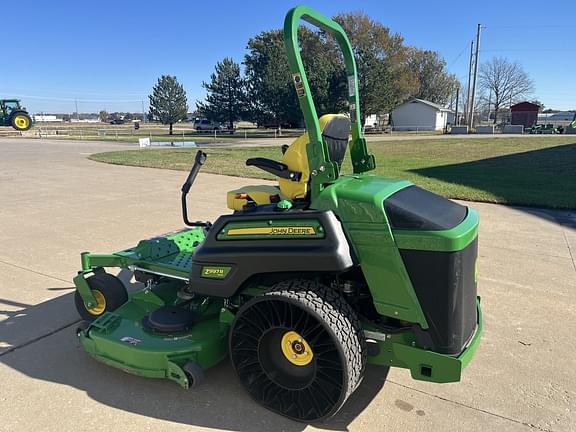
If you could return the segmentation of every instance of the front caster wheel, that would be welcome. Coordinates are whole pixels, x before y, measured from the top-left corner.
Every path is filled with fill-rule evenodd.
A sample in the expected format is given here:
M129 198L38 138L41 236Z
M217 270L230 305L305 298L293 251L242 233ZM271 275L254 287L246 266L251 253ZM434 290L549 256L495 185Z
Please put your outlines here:
M273 290L246 303L237 314L230 333L230 354L233 365L243 386L256 401L268 409L295 420L305 422L316 422L332 416L339 410L361 381L366 363L366 344L360 323L354 311L337 292L310 280L292 280L277 284Z
M112 275L102 272L89 277L86 280L97 302L95 306L91 308L87 308L83 300L77 290L75 293L75 305L78 312L82 319L86 321L91 322L103 314L108 311L113 311L128 301L128 294L124 285L118 278Z

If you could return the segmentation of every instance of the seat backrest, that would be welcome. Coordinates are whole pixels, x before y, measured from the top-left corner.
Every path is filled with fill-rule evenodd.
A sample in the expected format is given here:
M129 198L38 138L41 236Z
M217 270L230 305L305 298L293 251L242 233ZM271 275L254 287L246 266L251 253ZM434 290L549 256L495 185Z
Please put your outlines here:
M298 182L280 178L278 180L282 196L289 199L302 199L307 196L310 177L310 170L308 160L307 148L309 141L308 133L304 133L291 144L283 155L282 162L287 165L290 170L303 173ZM322 136L327 146L330 160L336 163L340 169L346 151L350 132L350 121L348 117L342 114L327 114L322 116L319 120Z

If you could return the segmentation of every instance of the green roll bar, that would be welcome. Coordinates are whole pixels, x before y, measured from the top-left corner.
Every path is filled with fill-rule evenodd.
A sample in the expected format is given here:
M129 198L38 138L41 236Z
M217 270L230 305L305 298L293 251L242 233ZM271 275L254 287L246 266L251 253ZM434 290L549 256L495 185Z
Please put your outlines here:
M301 19L325 31L336 39L343 53L348 81L348 97L350 117L352 125L352 139L350 143L350 151L354 173L361 173L375 169L375 157L368 152L360 120L360 104L358 88L357 69L351 45L345 32L338 23L314 10L305 6L297 6L289 11L284 21L284 40L288 61L297 95L304 118L310 141L308 148L308 156L311 173L311 184L312 200L322 189L324 184L332 183L338 178L339 172L337 165L330 160L327 147L322 138L318 116L311 93L301 57L298 36L298 30Z

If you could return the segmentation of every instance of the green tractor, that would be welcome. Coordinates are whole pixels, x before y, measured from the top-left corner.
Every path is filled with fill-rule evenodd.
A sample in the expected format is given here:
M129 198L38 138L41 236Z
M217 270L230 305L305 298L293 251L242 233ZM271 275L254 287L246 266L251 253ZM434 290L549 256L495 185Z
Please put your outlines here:
M20 105L20 100L16 99L0 99L0 126L10 126L19 131L28 131L32 126L32 120L25 108Z
M296 92L308 131L279 153L280 161L261 158L247 159L246 164L276 175L279 185L247 186L227 193L227 203L232 213L219 216L214 223L188 220L187 195L207 155L200 150L181 191L182 219L189 228L139 241L138 245L110 254L81 253L81 272L74 278L76 307L84 322L76 331L82 346L95 360L140 376L173 380L185 389L199 385L206 370L229 358L241 384L256 402L279 414L301 422L317 422L333 416L361 384L367 364L408 369L413 379L438 383L457 382L478 347L482 331L482 317L477 289L478 213L473 210L427 191L407 181L371 175L376 159L368 152L360 122L357 70L349 40L339 24L309 8L300 5L287 13L284 28L285 46ZM302 19L333 35L343 52L347 74L349 113L318 116L302 62L297 31ZM129 269L142 286L129 294L123 283L104 268ZM348 146L354 172L344 176L340 168Z

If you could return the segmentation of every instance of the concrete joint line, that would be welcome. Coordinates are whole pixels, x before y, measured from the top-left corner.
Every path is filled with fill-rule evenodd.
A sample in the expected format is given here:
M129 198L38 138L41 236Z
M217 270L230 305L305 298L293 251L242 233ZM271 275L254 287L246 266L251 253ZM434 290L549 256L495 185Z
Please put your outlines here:
M576 273L576 264L575 260L574 255L570 246L570 244L566 235L566 231L563 229L562 231L565 242L571 258L573 267Z
M520 250L502 246L498 246L490 245L482 248L483 250L490 249L490 248L514 252L514 253L537 257L546 257L562 259L570 260L570 258L568 257L553 254L537 252L528 252L524 250Z
M40 272L36 271L32 269L14 264L0 259L0 263L20 269L26 271L42 276L46 277L63 282L67 283L71 283L71 281L70 280L66 280L53 276Z
M386 381L390 383L431 397L460 406L466 408L508 421L527 427L531 429L535 429L544 432L552 432L548 429L544 429L536 425L524 422L489 411L479 408L471 406L461 402L456 401L421 390L408 386L389 380Z
M14 346L9 349L5 351L0 353L0 357L4 356L17 350L28 346L45 338L53 335L74 325L80 322L82 320L77 320L73 322L66 324L50 332L32 339L26 342L16 346Z

